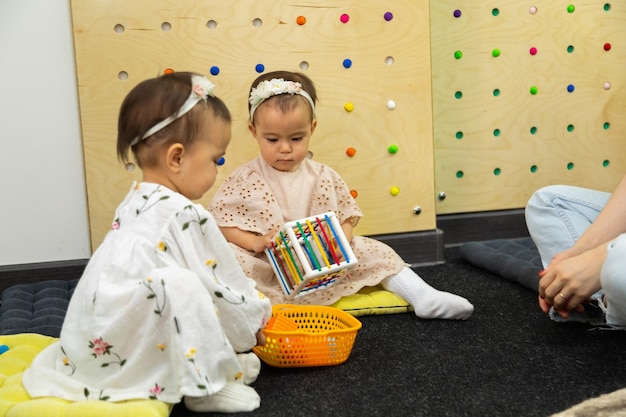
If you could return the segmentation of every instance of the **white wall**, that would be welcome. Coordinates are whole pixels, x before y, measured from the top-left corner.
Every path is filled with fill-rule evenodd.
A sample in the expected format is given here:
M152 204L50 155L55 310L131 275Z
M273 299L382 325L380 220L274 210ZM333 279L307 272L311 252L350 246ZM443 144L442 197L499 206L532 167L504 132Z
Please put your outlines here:
M75 70L69 0L0 0L0 219L0 265L8 265L87 258L91 255Z

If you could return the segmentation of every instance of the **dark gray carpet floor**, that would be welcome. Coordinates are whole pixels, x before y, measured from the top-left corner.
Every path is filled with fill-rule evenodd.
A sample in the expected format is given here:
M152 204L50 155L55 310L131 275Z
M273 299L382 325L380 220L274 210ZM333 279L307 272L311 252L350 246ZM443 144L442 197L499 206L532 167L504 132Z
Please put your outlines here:
M350 358L342 365L331 367L282 369L265 366L254 385L262 399L262 406L254 412L235 415L248 416L334 416L507 416L522 417L547 416L591 397L626 387L626 332L593 329L585 325L553 323L538 309L535 292L517 283L508 281L460 259L458 247L446 251L446 264L417 268L418 273L433 286L465 296L475 305L475 312L468 321L462 322L417 319L412 313L361 317L363 327L359 332ZM183 404L177 404L171 413L175 417L204 415L187 411Z

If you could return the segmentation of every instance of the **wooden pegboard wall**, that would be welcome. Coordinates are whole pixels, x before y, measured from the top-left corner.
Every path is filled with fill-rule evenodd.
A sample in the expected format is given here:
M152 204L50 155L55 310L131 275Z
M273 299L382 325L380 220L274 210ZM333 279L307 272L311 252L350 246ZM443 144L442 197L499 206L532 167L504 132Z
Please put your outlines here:
M217 86L216 93L227 103L233 114L233 138L218 183L235 167L257 155L256 145L247 130L246 93L260 63L266 71L282 69L303 70L315 81L319 91L318 126L311 147L316 159L335 168L358 194L357 200L366 215L355 232L363 234L379 234L434 229L435 223L433 166L429 12L427 0L404 0L387 3L374 0L340 1L324 4L314 1L289 2L281 0L235 0L230 2L157 0L123 1L71 0L92 246L97 247L109 229L114 210L140 173L128 173L118 162L115 154L116 122L119 105L129 90L140 81L163 73L167 69L196 71L207 75L217 67L219 74L211 76ZM357 150L353 157L346 156L346 150L351 147ZM388 153L389 145L397 145L398 153ZM354 111L343 110L347 102L354 106ZM392 187L397 187L399 194L391 196ZM414 215L415 206L421 207L421 214ZM395 103L395 108L387 106L390 99ZM300 15L307 21L298 25ZM210 192L201 202L209 202ZM352 64L344 67L347 58Z
M615 1L561 1L543 0L520 2L515 0L487 2L476 0L463 2L443 0L431 3L436 194L445 193L445 199L436 201L439 214L522 208L532 192L542 186L556 183L576 185L610 191L626 170L626 119L623 115L626 103L626 4Z

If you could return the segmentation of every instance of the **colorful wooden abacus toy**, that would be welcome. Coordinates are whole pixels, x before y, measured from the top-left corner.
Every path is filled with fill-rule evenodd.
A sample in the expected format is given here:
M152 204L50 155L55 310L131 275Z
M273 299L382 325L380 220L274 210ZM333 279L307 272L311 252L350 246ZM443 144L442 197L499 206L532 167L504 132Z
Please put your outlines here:
M278 232L265 252L286 296L290 300L330 286L335 284L337 280L345 276L348 270L358 263L356 258L334 212L329 212L322 214L286 223Z

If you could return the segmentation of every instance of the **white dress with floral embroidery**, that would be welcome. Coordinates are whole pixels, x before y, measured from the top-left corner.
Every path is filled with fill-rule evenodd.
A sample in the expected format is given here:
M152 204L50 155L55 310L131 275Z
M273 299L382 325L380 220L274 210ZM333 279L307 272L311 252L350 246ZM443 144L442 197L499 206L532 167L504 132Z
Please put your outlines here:
M233 171L215 194L209 208L220 227L232 227L262 235L279 228L287 222L331 211L335 212L341 224L350 219L355 226L362 214L343 179L331 167L306 158L295 172L281 172L269 166L260 156ZM354 236L351 245L358 262L349 275L330 287L291 300L287 300L265 254L252 252L231 244L246 274L257 281L257 288L275 303L330 305L342 297L354 294L366 286L375 286L385 279L398 273L406 264L392 248L380 241L362 236Z
M234 352L249 351L256 343L256 334L272 314L269 300L256 290L254 281L246 277L208 210L179 194L156 184L136 183L117 211L113 229L91 259L72 296L59 340L40 353L23 376L23 383L31 397L52 396L74 401L97 399L111 401L134 399L156 399L175 404L184 396L204 396L217 392L229 381L241 381L242 373Z

